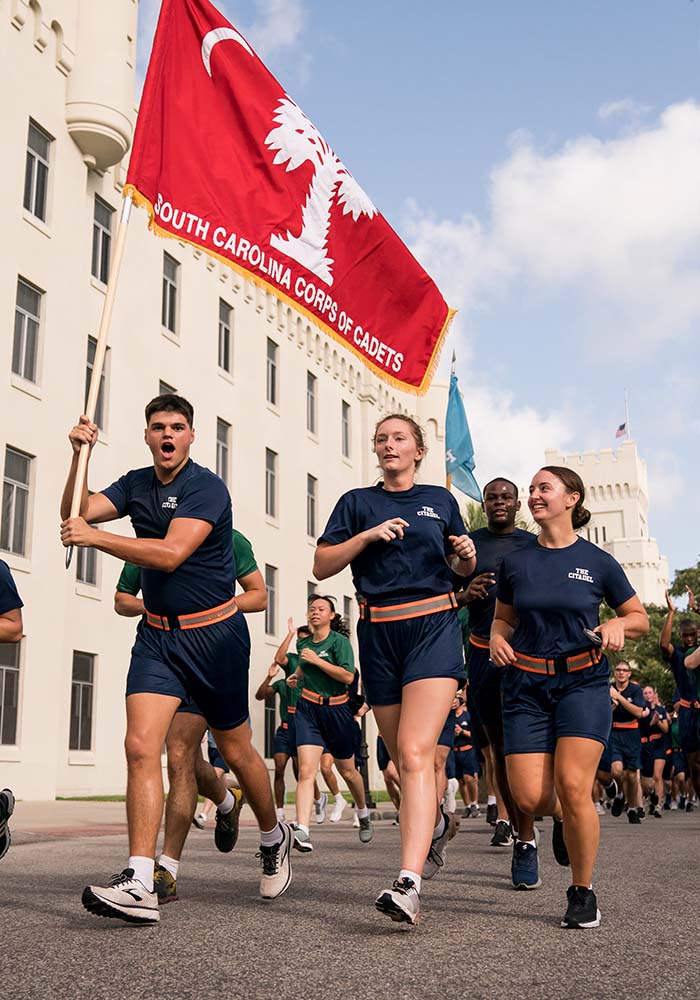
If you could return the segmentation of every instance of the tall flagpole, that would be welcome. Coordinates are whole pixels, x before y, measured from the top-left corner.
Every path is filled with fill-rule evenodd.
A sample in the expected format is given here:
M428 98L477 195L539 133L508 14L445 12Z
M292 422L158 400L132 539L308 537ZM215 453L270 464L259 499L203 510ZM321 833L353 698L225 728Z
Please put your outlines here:
M110 326L117 284L123 256L132 202L130 194L123 201L119 225L116 236L113 255L98 332L97 341L85 413L90 421L94 420L107 345L107 339ZM86 478L89 453L89 444L83 443L80 448L70 512L70 518L79 517L82 494ZM74 546L67 547L65 562L66 570L70 567Z
M456 353L453 348L451 367L451 377L455 375L456 363ZM446 474L446 488L448 491L451 490L451 482L452 478L450 474Z
M626 387L624 391L625 411L625 426L626 430L627 440L631 440L631 433L629 413L628 400L628 395Z

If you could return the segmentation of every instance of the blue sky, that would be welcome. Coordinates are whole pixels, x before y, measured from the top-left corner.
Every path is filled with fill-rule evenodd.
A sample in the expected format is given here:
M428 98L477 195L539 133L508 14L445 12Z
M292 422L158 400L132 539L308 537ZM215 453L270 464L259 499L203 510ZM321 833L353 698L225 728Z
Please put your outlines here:
M243 32L438 283L449 302L460 309L443 362L454 346L481 478L503 471L522 481L538 468L546 445L568 451L614 447L614 429L624 420L623 391L628 389L632 432L649 471L651 532L675 569L695 563L700 549L697 527L700 493L698 372L700 365L700 3L692 0L595 0L557 5L548 0L503 0L498 4L442 0L430 6L406 0L353 0L352 5L311 0L218 0L218 8ZM140 0L139 63L143 72L159 3Z

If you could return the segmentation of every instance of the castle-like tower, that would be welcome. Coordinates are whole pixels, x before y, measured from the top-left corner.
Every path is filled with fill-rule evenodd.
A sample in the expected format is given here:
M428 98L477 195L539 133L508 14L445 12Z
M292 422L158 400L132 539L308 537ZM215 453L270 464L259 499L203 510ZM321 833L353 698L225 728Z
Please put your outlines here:
M556 449L547 449L545 453L545 465L568 465L581 476L586 488L586 507L591 511L592 519L583 531L588 539L612 554L624 568L642 602L664 605L664 590L668 588L669 572L666 557L660 554L656 540L649 537L648 522L649 497L646 462L638 456L636 442L626 439L617 451L609 449L564 455Z

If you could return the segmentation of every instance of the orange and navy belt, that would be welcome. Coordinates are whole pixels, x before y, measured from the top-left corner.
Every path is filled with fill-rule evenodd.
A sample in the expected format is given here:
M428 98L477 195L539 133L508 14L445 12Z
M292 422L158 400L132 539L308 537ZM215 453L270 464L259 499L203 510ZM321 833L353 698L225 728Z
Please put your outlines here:
M349 695L346 693L336 696L326 697L304 688L301 694L301 698L318 705L338 705L347 703L349 700Z
M613 729L626 729L624 730L639 729L639 724L637 720L629 722L617 722L613 721L612 726Z
M484 638L471 633L469 636L469 643L477 648L482 649L489 649L490 647L489 639Z
M700 709L700 704L697 700L691 701L684 699L680 699L680 706L685 708Z
M293 715L296 713L297 709L296 707L288 706L287 709L287 714L289 715Z
M288 723L289 722L284 721L282 722L281 723L281 727L283 730L287 730L289 728Z
M454 593L449 593L411 602L382 607L370 606L366 599L358 595L361 620L375 622L391 622L411 619L445 611L456 609L457 603Z
M155 628L167 631L186 630L204 627L231 617L237 613L238 609L235 598L231 598L228 602L211 609L185 615L160 615L152 613L146 610L146 619L148 624Z
M662 738L663 734L660 733L656 734L652 734L648 737L641 737L641 744L645 744Z
M570 673L585 669L600 662L602 653L597 649L593 648L567 657L545 658L533 657L514 650L516 659L514 665L524 671L547 675L554 675L558 673Z
M465 744L467 745L456 746L454 747L455 751L461 752L464 751L468 751L472 749L474 745L470 744Z

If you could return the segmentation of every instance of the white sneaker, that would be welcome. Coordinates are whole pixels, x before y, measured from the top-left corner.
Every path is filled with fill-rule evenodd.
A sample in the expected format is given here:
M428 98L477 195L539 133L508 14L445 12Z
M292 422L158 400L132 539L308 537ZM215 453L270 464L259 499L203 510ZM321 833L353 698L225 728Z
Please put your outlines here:
M87 886L82 893L82 904L86 910L96 915L118 919L137 924L148 924L157 923L160 919L157 891L148 891L140 880L134 878L134 869L128 868L113 877L107 887Z
M205 827L206 821L206 817L203 813L199 813L194 816L192 820L193 825L202 831Z
M329 821L333 823L339 822L345 809L347 804L345 800L341 795L334 799L334 805L329 817Z
M311 835L297 825L293 823L292 827L293 839L292 846L301 853L309 853L313 851L313 845L310 836Z
M286 823L279 823L284 835L282 841L277 845L270 847L261 846L259 852L255 855L260 859L263 872L260 884L260 895L265 900L271 900L280 896L286 891L292 881L291 850L293 836L291 827Z
M678 804L677 800L672 800L670 807L670 810L675 811L677 811L679 807Z
M328 798L326 794L322 793L319 799L314 801L315 821L318 824L322 824L326 818L326 809Z
M457 807L456 800L456 796L458 789L458 784L457 779L453 778L448 780L447 787L444 797L444 808L446 813L455 813Z
M359 828L360 826L360 821L356 811L357 810L353 810L353 814L352 827L355 828Z
M438 837L432 840L430 849L424 865L423 874L423 879L432 879L445 864L447 845L449 834L449 822L447 817L443 813L444 825L444 832Z
M606 813L605 807L603 805L600 801L595 801L595 808L598 815L605 815Z
M396 879L391 889L383 891L375 901L375 906L379 911L388 915L395 922L402 922L416 925L419 921L420 898L413 881L405 877L401 880Z

